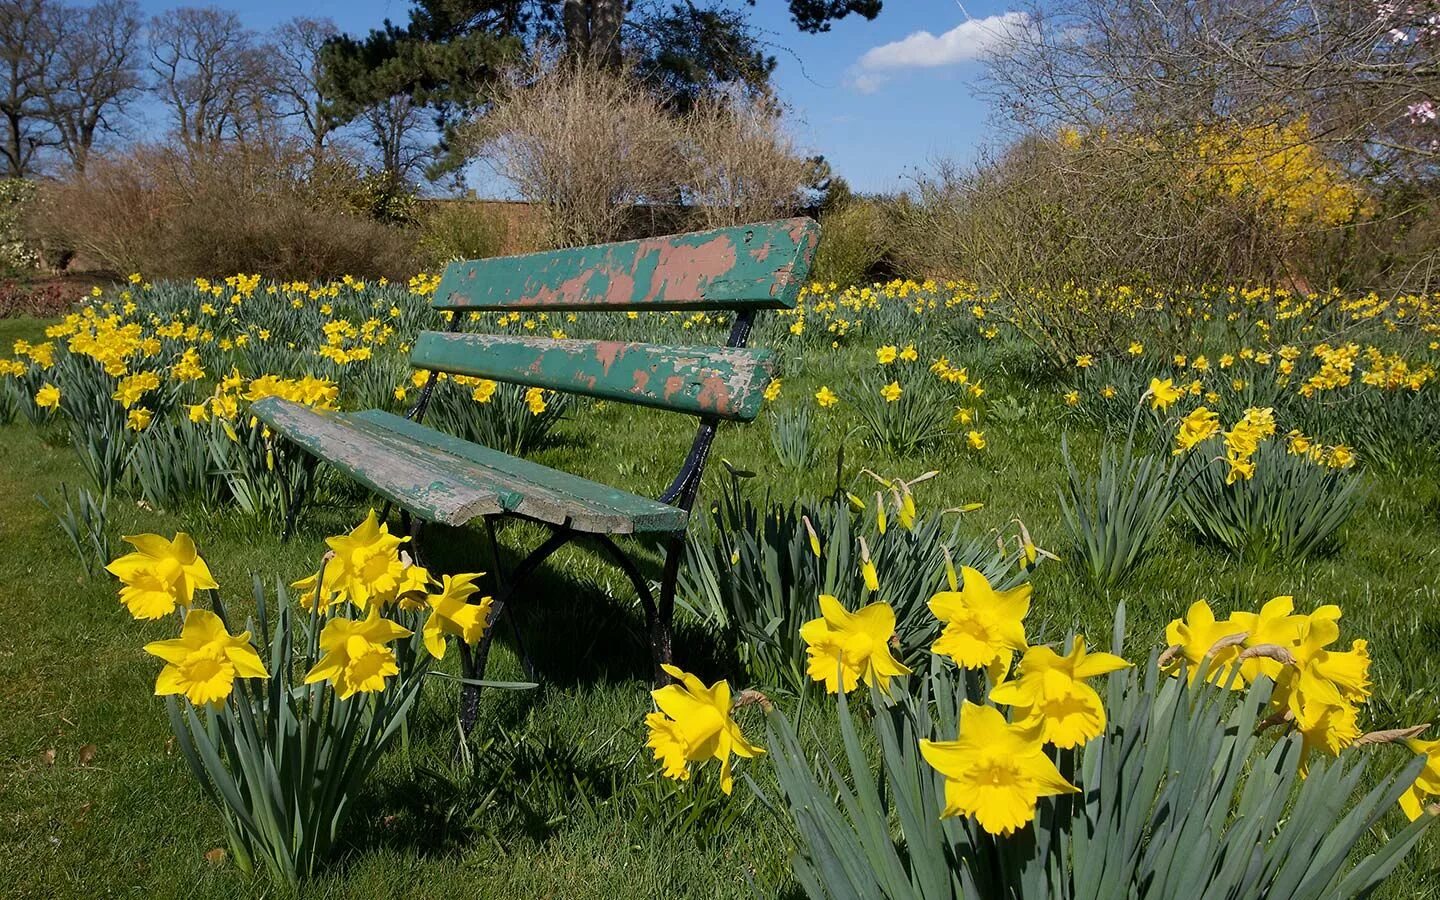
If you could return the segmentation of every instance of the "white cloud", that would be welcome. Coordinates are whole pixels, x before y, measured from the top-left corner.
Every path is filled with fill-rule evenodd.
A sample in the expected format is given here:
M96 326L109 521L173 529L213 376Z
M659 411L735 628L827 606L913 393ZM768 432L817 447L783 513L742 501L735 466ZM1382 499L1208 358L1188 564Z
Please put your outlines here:
M1027 12L1012 11L979 19L971 19L937 36L925 30L915 32L900 40L872 48L861 57L851 80L852 86L863 93L873 93L886 80L885 73L900 69L941 67L979 59L1010 34L1028 27L1031 20Z

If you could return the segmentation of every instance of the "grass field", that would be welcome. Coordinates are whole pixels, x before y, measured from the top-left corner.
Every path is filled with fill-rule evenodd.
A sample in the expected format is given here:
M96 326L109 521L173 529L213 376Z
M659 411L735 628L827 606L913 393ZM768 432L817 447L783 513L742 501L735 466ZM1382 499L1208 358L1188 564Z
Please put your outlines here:
M442 682L430 686L406 747L394 751L355 820L353 841L337 866L306 890L312 896L554 897L799 895L788 871L792 832L737 784L737 821L722 829L675 827L649 757L640 720L650 708L642 617L623 577L583 551L566 551L522 603L520 625L544 684L535 692L485 694L476 766L469 772L454 761L453 696ZM134 623L117 604L112 580L85 578L51 515L35 499L85 480L62 430L17 424L0 427L0 824L7 897L238 896L274 892L206 854L225 845L221 824L172 748L161 702L151 696L155 667L139 646L171 634L169 624ZM1003 369L987 371L990 396L1025 398L1024 412L987 427L988 450L971 453L958 439L920 458L892 458L860 442L846 406L822 418L820 464L805 472L781 469L770 446L767 422L723 428L715 454L759 475L751 484L779 500L820 495L834 487L834 452L845 446L845 487L865 487L861 467L908 478L934 468L941 474L916 490L923 511L984 503L964 520L969 534L1013 533L1016 516L1063 562L1042 564L1034 576L1033 640L1060 640L1073 629L1104 636L1117 604L1126 604L1133 654L1161 644L1164 625L1200 597L1221 608L1253 609L1272 596L1291 593L1304 610L1330 601L1344 607L1346 633L1370 639L1375 689L1364 725L1383 727L1440 719L1440 596L1440 473L1428 467L1370 479L1369 493L1335 554L1297 562L1254 563L1200 544L1174 516L1159 549L1121 590L1097 591L1071 562L1056 492L1063 480L1059 394ZM112 516L118 533L190 531L228 596L247 596L252 573L289 583L313 569L325 536L353 527L363 508L320 508L307 513L294 540L282 544L267 526L227 511L151 510L117 497ZM683 417L609 405L580 408L538 460L649 495L667 484L692 437ZM785 360L785 396L803 397L874 365L874 346L863 344ZM1432 832L1395 879L1390 896L1440 896L1440 838ZM681 624L676 660L709 678L726 674L698 630ZM0 345L42 338L44 321L0 320ZM491 677L520 677L508 634L491 660ZM440 552L465 568L475 535L453 533ZM1082 460L1093 458L1100 434L1071 428L1070 440ZM504 530L506 548L517 552L538 536L524 526ZM724 474L714 465L707 490Z

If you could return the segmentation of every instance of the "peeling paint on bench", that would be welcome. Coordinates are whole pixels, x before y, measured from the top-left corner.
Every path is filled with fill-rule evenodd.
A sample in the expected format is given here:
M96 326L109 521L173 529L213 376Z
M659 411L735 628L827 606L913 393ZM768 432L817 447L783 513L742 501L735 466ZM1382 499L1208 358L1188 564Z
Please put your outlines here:
M412 352L411 363L418 368L474 376L724 419L751 420L759 413L764 389L774 376L774 354L764 349L683 347L612 341L597 341L500 335L422 332Z
M541 253L451 263L436 290L434 306L441 309L504 311L509 310L692 310L793 308L818 242L819 228L811 219L799 218L693 233Z

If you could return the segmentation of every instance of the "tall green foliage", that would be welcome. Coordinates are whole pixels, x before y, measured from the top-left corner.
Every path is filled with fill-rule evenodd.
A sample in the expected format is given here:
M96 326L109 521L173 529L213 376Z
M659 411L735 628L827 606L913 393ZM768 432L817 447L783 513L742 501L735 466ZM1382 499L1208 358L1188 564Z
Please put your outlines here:
M926 606L931 596L945 584L947 560L977 568L995 583L1005 582L1010 563L990 540L962 539L959 524L940 515L917 516L909 529L901 525L893 508L883 534L875 516L858 513L842 493L815 502L781 505L766 501L758 505L745 494L742 483L748 474L733 470L705 528L691 530L678 598L735 652L751 681L799 692L811 682L806 673L806 645L799 633L801 624L819 616L819 595L833 595L850 610L881 599L895 608L901 659L912 666L927 667L939 624ZM865 553L884 576L877 591L868 590L861 572Z
M961 699L981 697L981 682L939 668L921 680L920 691L891 705L875 693L868 737L842 695L837 702L844 755L813 760L797 724L777 710L768 716L768 743L783 799L800 835L793 871L809 896L819 898L1052 898L1086 900L1120 897L1174 900L1266 897L1275 900L1319 900L1365 896L1394 870L1435 817L1429 814L1370 845L1372 830L1423 767L1423 757L1390 765L1364 790L1366 755L1311 765L1307 778L1297 774L1302 741L1295 735L1274 742L1259 734L1271 686L1263 680L1246 693L1160 674L1155 654L1142 668L1109 675L1106 731L1079 750L1055 755L1060 770L1081 792L1041 801L1035 822L1010 837L995 837L964 818L942 818L945 778L927 765L918 748L920 739L954 739ZM1123 608L1116 627L1116 650L1123 627Z
M1083 560L1093 581L1100 586L1116 586L1132 573L1154 543L1176 499L1176 477L1179 466L1153 454L1136 455L1133 434L1119 450L1107 444L1101 449L1097 473L1088 477L1082 475L1071 456L1067 438L1062 436L1061 451L1068 479L1059 496L1062 513L1074 539L1076 554Z

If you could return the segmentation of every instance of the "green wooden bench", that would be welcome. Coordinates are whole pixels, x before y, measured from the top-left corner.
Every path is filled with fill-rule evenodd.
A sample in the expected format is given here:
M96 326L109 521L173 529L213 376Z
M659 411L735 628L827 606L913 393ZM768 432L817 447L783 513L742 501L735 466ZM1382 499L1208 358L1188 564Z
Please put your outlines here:
M671 619L685 530L719 420L754 420L773 372L773 354L745 347L756 312L767 308L792 308L808 271L820 231L813 221L802 218L622 243L450 264L435 293L434 307L449 313L449 332L422 332L413 347L411 365L432 373L406 418L380 410L328 414L273 397L257 401L251 411L278 433L373 490L420 521L457 525L484 517L492 543L494 516L519 517L547 525L553 533L506 576L493 605L492 624L543 560L568 542L584 538L597 544L631 579L644 607L657 681L665 681L660 665L671 660ZM699 417L698 432L671 485L655 500L465 441L420 424L440 372L480 377L675 411ZM457 332L469 311L735 311L729 339L724 347L665 345ZM657 599L635 564L610 536L653 533L663 537L665 557ZM466 652L467 670L480 677L493 627L473 658Z

